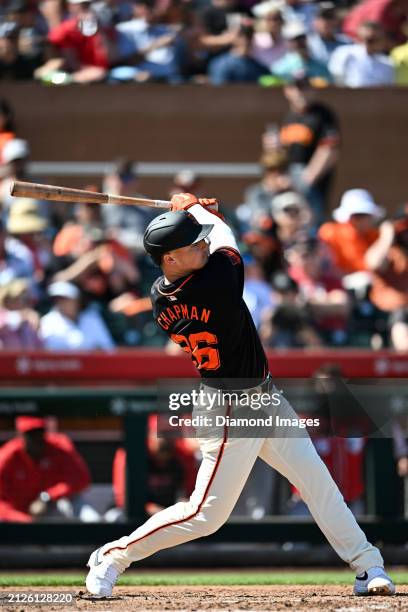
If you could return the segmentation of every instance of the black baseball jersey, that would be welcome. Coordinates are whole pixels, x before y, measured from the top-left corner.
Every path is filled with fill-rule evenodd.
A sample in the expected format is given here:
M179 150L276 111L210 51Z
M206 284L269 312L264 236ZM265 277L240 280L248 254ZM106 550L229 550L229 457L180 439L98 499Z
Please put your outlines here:
M330 108L323 104L316 102L309 105L304 113L299 113L291 111L285 118L280 133L280 139L282 144L288 149L289 164L308 164L318 146L325 144L338 144L340 141L340 135L338 121L336 116ZM316 186L324 192L328 189L334 173L334 169L330 169L318 180Z
M234 248L224 247L217 250L209 256L207 264L201 269L170 284L165 284L163 275L154 282L152 289L153 314L156 322L168 335L174 341L190 354L203 379L240 379L260 382L265 379L268 372L267 360L256 329L248 309L242 297L244 280L244 266L240 255ZM243 382L242 388L249 386Z

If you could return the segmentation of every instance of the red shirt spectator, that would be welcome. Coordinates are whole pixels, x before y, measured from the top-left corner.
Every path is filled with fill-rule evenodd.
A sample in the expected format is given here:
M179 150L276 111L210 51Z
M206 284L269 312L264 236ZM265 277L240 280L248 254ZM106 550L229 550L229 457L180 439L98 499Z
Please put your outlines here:
M0 520L12 522L31 522L33 518L29 509L33 501L37 500L42 492L48 494L51 501L56 501L63 497L69 497L84 490L91 483L88 468L68 437L64 434L44 433L45 420L37 417L22 416L17 418L16 427L22 436L10 440L0 448ZM33 452L33 439L39 453Z
M408 18L408 2L405 0L365 0L352 9L347 15L344 20L343 27L343 31L348 35L355 39L358 37L357 33L361 24L365 22L376 22L380 23L387 35L396 43L403 44L406 40L403 30L403 26Z
M50 42L58 48L71 51L75 53L77 62L82 66L95 66L107 69L110 64L108 51L105 38L106 37L113 39L114 35L113 29L102 33L99 29L92 35L86 35L81 31L77 17L63 22L51 30L48 37Z

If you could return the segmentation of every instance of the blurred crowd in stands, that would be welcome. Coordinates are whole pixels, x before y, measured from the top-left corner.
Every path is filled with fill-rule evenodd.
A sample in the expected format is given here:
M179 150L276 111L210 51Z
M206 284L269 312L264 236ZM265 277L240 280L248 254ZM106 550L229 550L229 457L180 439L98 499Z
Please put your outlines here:
M335 2L303 0L164 0L8 0L0 0L0 78L13 80L36 79L48 84L87 83L104 81L109 83L159 81L173 84L187 82L220 84L242 82L253 82L267 87L285 83L301 71L321 86L333 84L349 87L408 85L408 0L339 0Z
M345 191L333 212L329 210L328 200L340 153L340 130L336 114L325 104L319 102L318 91L303 74L283 87L288 107L280 125L267 125L260 137L261 179L248 187L235 208L221 208L235 230L246 264L245 298L266 348L367 347L408 351L408 203L398 202L398 212L390 216L363 185ZM160 271L142 249L143 230L156 212L146 208L88 204L71 205L11 197L10 184L15 179L30 179L28 172L30 145L20 136L12 110L6 100L0 100L0 343L1 349L98 350L113 351L116 347L167 346L167 337L153 322L149 290ZM139 193L137 165L129 159L116 159L99 185L77 185L86 189L133 196ZM215 196L201 191L200 178L187 169L175 176L168 193L191 192L199 196Z

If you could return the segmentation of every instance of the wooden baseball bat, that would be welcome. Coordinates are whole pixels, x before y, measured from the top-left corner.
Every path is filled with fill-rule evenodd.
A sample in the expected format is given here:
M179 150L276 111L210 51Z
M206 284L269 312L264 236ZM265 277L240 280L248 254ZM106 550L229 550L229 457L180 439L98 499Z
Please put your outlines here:
M169 209L171 205L169 201L163 200L155 200L143 198L128 197L108 194L64 187L19 181L14 181L11 186L10 192L13 197L26 197L38 199L80 203L112 204L121 205L144 206Z

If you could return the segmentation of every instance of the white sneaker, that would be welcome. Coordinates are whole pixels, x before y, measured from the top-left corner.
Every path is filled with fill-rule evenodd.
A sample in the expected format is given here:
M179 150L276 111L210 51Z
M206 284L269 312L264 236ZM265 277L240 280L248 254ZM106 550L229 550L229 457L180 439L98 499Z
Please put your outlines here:
M91 594L97 597L106 597L111 596L113 588L121 572L113 566L112 561L109 557L104 557L100 547L91 554L87 566L90 568L86 579L86 588Z
M390 577L386 574L383 568L379 567L372 567L361 575L356 577L353 591L355 595L381 595L385 596L394 595L396 591L396 588Z

